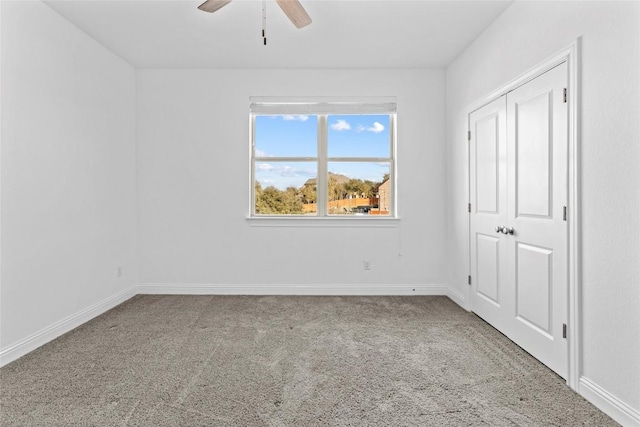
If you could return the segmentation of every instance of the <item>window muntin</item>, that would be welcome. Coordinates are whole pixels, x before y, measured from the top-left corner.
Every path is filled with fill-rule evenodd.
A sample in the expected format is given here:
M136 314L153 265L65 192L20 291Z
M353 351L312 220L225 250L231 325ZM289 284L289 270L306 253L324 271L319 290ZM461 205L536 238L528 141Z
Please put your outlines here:
M394 216L393 180L394 176L395 104L388 114L379 114L380 106L372 106L376 113L352 114L359 107L351 105L348 114L309 114L308 108L300 115L300 105L291 105L291 114L286 104L278 104L277 109L278 114L252 110L252 203L251 215L255 217L288 217L292 216L313 217L360 217L365 215ZM323 104L324 112L332 107Z

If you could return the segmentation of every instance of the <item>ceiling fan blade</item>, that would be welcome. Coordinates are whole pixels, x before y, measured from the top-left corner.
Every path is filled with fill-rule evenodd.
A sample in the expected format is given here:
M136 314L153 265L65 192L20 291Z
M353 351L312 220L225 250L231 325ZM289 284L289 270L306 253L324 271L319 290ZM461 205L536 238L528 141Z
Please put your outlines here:
M302 28L310 24L312 21L310 17L298 0L276 0L277 3L292 23L298 28Z
M211 13L215 12L216 11L225 6L231 2L231 0L207 0L199 6L198 5L198 9Z

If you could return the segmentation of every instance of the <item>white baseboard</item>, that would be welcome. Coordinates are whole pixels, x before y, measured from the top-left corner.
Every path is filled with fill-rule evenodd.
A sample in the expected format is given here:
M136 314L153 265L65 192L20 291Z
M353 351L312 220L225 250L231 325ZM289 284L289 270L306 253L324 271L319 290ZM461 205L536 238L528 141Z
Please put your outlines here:
M624 427L636 427L640 426L640 412L620 400L584 376L579 379L578 390L579 394L581 395Z
M450 287L447 287L447 291L446 294L451 300L457 304L462 308L466 310L468 310L465 303L465 297L464 293Z
M61 320L17 342L5 348L0 350L0 367L4 366L9 363L21 357L60 336L72 330L103 313L129 299L136 295L137 286L132 286L91 306Z
M163 283L146 283L138 286L138 294L174 294L197 295L387 295L391 296L408 295L447 295L447 289L445 285L439 284L404 285L376 285L372 284L328 285L307 285L289 284L279 285L231 284L185 284Z

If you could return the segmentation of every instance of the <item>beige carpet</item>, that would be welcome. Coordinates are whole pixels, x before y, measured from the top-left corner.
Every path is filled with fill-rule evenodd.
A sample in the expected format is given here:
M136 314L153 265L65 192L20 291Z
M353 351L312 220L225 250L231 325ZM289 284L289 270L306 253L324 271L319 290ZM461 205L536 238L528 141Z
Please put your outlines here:
M111 426L375 426L615 426L613 421L567 387L564 381L474 315L466 312L444 297L346 297L138 296L0 370L0 423L4 426L63 426L72 425Z

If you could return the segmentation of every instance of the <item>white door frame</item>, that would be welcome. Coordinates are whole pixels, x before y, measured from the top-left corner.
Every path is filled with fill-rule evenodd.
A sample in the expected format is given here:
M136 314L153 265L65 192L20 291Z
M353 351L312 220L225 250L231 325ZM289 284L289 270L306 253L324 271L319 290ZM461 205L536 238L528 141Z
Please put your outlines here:
M582 326L581 319L581 275L580 192L580 92L580 65L579 58L582 39L578 38L568 46L519 76L467 107L467 130L470 131L469 114L564 62L568 64L568 92L567 96L568 108L568 210L567 214L568 226L568 264L567 351L567 385L577 391L579 379L582 372L581 335ZM470 275L470 226L467 222L467 270ZM470 201L469 146L467 152L467 200ZM471 288L467 285L465 293L466 310L471 310Z

